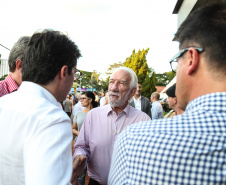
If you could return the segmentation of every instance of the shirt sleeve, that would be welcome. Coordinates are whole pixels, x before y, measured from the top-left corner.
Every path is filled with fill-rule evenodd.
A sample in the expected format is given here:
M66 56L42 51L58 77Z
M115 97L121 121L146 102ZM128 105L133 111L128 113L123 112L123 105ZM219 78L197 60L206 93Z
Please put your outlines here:
M24 157L25 179L25 184L31 185L54 185L56 184L61 185L65 185L70 184L70 180L72 172L72 162L71 143L72 139L71 124L69 118L65 117L64 119L60 118L58 120L52 121L51 120L47 121L46 120L38 125L34 132L26 139L23 152Z

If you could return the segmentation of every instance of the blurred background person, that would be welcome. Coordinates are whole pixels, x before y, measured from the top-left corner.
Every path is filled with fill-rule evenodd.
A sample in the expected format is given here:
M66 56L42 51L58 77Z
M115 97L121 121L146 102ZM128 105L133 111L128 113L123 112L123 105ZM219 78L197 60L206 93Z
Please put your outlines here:
M163 110L162 106L159 101L160 95L159 93L155 92L153 94L152 92L151 98L152 106L151 110L152 116L153 121L155 119L159 119L163 118Z
M173 109L164 117L167 118L173 117L173 116L182 114L184 112L183 110L179 108L177 100L175 93L176 89L176 84L172 85L174 86L169 87L167 91L166 90L167 97L168 95L167 101L169 105L169 108Z
M99 106L99 97L96 91L93 92L95 96L95 100L98 104Z
M143 112L144 112L149 115L150 119L152 117L151 112L151 105L149 99L143 96L141 96L142 87L141 82L138 82L137 86L137 90L130 103L128 104L131 106L137 109L142 111Z
M71 116L72 108L73 108L72 106L72 102L70 98L70 95L68 94L65 101L63 103L64 110L67 114L70 118Z
M81 128L83 124L84 120L85 117L88 112L92 109L98 106L98 104L95 100L95 96L93 92L89 91L85 92L83 92L80 97L80 101L82 106L86 108L78 112L77 113L74 117L73 122L72 131L75 136L75 138L74 143L75 143L78 136ZM79 181L80 185L84 185L85 184L85 180L86 174L87 169L85 167L82 172L79 178L78 179L78 183Z
M73 118L74 120L74 118L77 113L78 112L84 109L86 109L81 105L81 101L78 101L78 103L74 105L73 110L72 108ZM79 92L77 95L78 100L79 100L81 95Z
M107 98L108 91L106 91L105 94L105 96L100 99L100 106L103 106L108 104L108 96Z

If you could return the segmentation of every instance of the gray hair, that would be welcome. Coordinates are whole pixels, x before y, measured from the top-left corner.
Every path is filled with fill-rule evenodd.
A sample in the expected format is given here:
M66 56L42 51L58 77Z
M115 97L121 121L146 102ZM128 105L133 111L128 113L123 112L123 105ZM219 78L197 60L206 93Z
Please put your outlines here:
M120 68L116 68L111 75L110 78L111 80L111 76L116 72L120 70L123 70L129 72L130 76L131 76L130 89L131 91L133 88L137 89L138 79L136 74L131 68L125 67L118 67Z
M24 52L26 48L26 47L28 44L30 37L28 36L24 36L20 37L18 41L14 44L10 52L8 61L9 69L10 72L14 72L16 68L16 61L19 59L23 61L24 56Z
M161 95L157 92L153 92L151 95L151 98L152 96L155 100L159 100L160 96Z

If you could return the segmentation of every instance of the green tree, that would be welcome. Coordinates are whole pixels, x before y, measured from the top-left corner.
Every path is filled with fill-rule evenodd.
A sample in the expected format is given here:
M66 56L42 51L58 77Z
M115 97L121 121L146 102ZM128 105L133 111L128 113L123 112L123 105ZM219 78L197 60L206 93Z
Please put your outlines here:
M3 80L9 75L5 74L7 75L3 75L0 79L1 82Z
M142 51L140 50L136 53L134 48L130 57L126 58L126 60L123 64L123 66L131 68L137 74L138 80L142 85L142 90L141 95L147 97L149 99L152 93L152 92L156 91L155 84L156 86L156 82L154 70L148 66L146 56L149 50L149 48L145 49L147 50L143 49Z
M102 90L102 89L99 77L100 76L100 72L99 74L95 69L92 73L90 82L91 84L92 89L96 89L97 92L98 90L98 92Z
M110 76L115 69L124 65L120 62L118 63L114 63L110 65L110 66L105 73L106 75Z
M141 94L149 99L152 93L156 91L156 88L155 73L153 69L151 72L152 73L146 74L146 77L143 83L142 84L142 92Z
M109 76L105 79L107 80L103 80L102 78L101 83L102 89L104 92L108 90L109 82L110 76Z
M81 70L81 71L83 74L80 78L80 79L76 81L77 83L81 85L81 88L91 88L90 80L91 78L92 72L84 71Z
M143 48L142 52L140 49L136 54L135 49L133 50L131 56L125 59L127 60L123 63L123 66L129 67L129 68L133 69L136 74L137 74L138 80L139 81L142 83L143 83L146 77L146 74L151 72L149 68L147 63L146 56L149 50L149 48L148 47L145 51Z
M176 75L177 74L171 71L167 72L160 74L162 73L156 74L156 85L163 86L167 85Z

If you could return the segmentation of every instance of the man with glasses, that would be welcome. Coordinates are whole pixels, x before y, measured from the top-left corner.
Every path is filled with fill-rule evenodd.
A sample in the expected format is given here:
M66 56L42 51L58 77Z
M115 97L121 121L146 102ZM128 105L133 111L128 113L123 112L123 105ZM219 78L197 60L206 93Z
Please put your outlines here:
M226 4L220 4L218 5L212 5L201 8L190 15L182 24L176 33L176 37L180 43L180 52L170 60L170 63L179 63L176 68L177 76L176 96L178 100L179 107L186 111L182 114L169 119L164 119L153 121L148 124L146 122L132 125L121 134L119 136L115 144L114 149L109 177L108 184L112 185L123 184L226 184L226 160L225 156L226 146L226 63Z
M0 144L1 151L0 154L0 184L8 185L11 184L23 184L42 185L47 184L51 185L62 184L70 184L70 180L72 172L71 140L72 142L71 122L69 118L60 107L58 102L65 100L66 96L71 89L76 71L77 60L81 55L77 45L65 35L57 31L47 30L33 34L25 50L22 71L22 83L19 89L15 92L0 98L0 137L1 135ZM13 104L16 106L8 106Z

